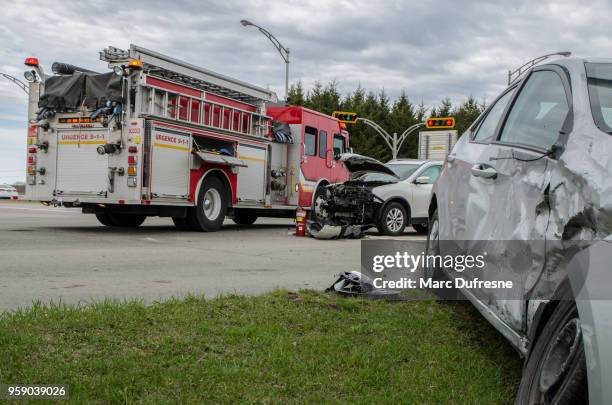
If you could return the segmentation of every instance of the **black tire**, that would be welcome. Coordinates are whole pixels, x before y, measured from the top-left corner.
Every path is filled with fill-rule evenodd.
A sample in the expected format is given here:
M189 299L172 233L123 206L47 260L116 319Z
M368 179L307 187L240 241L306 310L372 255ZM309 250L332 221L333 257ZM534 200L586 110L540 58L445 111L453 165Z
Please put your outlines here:
M325 220L325 218L318 217L317 214L317 199L322 198L320 197L325 197L326 193L326 190L323 185L319 185L319 186L315 192L313 199L313 202L310 210L308 214L308 219L312 220L310 221L321 222Z
M256 222L257 218L259 218L255 215L250 213L239 213L234 215L232 219L234 223L238 224L239 225L251 225Z
M576 303L571 300L563 300L558 303L535 343L523 370L523 373L516 400L516 404L550 403L555 404L588 404L588 388L585 353Z
M195 210L189 210L186 220L192 230L207 232L212 232L220 229L226 216L228 202L226 188L223 183L219 178L212 176L208 176L203 182L201 186Z
M186 218L174 217L173 216L172 220L176 228L184 231L191 230Z
M429 220L426 247L426 257L433 256L437 256L441 255L439 228L439 222L438 211L436 209ZM433 282L446 281L450 279L439 266L437 266L435 261L429 262L423 267L424 272L423 277L427 279L431 278ZM462 298L462 295L460 291L454 288L445 288L441 289L435 289L429 290L440 299L449 300L454 300Z
M102 212L104 213L99 213L95 214L96 217L101 224L111 227L112 226L116 226L107 212Z
M403 205L398 202L390 202L384 206L379 217L378 228L379 232L385 235L392 236L397 236L403 233L408 221L406 210Z
M440 255L441 253L439 238L439 225L438 212L436 208L429 220L426 247L426 257L431 256ZM424 265L424 277L430 278L437 282L443 278L440 269L433 265L428 267Z
M413 224L412 226L418 234L428 234L428 227L427 225L419 224Z
M114 225L118 227L133 228L139 227L146 219L146 215L137 214L119 213L114 213L108 213L108 215Z

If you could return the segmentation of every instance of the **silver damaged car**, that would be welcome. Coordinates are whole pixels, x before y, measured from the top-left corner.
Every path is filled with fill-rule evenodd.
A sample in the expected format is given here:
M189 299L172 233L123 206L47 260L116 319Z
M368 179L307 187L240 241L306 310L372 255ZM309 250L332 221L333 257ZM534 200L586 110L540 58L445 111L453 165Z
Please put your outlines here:
M525 360L522 379L516 400L518 404L604 404L612 401L612 190L612 60L564 58L533 67L504 91L474 123L453 148L434 187L429 208L428 254L479 254L484 244L493 249L496 244L505 248L487 259L499 272L488 272L478 276L492 279L500 274L511 276L519 282L512 293L500 290L464 289L460 291L514 346ZM460 277L456 274L442 268L437 275L430 272L431 277Z

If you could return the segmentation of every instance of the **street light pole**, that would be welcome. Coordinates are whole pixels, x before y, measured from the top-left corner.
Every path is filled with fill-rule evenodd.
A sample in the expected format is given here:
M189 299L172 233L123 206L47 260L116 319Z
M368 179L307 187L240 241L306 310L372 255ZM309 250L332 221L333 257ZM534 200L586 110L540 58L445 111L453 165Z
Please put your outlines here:
M0 77L1 76L9 80L21 88L25 93L29 95L29 87L24 83L20 80L16 78L15 77L4 73L0 73Z
M408 128L398 137L397 133L394 133L391 135L376 123L366 118L358 117L357 120L369 126L375 130L383 139L391 150L393 159L397 159L397 156L404 142L411 133L418 128L426 124L425 122L421 122L413 125Z
M289 82L289 74L290 52L289 48L283 46L277 38L265 29L247 20L244 19L239 22L245 27L252 26L256 28L265 36L270 40L277 50L283 59L285 63L285 71L286 75L285 80L285 102L288 98Z

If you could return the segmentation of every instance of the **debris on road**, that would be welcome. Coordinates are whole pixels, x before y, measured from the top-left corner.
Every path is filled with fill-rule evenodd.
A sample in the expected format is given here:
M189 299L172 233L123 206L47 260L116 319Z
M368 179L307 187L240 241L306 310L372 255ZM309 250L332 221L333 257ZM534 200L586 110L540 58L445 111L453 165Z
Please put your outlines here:
M336 275L337 279L330 287L326 289L326 293L332 291L345 296L360 296L372 299L380 299L395 300L399 299L400 292L395 290L377 288L375 287L371 278L359 272L353 271L349 272L342 272Z

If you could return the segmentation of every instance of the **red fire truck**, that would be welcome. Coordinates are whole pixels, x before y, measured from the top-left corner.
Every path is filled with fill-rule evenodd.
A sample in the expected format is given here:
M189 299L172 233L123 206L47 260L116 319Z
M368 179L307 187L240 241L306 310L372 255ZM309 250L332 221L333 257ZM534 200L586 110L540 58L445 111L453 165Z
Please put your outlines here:
M349 174L338 157L348 149L348 133L335 118L304 108L280 104L272 92L131 44L127 51L112 47L104 49L99 55L112 71L105 73L97 73L63 63L53 63L53 74L48 78L35 57L26 59L28 81L30 86L26 199L56 205L81 208L83 213L95 214L101 223L108 226L135 227L143 223L147 216L171 217L177 228L204 231L218 231L227 215L239 224L251 224L259 217L293 217L298 206L310 209L316 191L326 184L346 180Z

